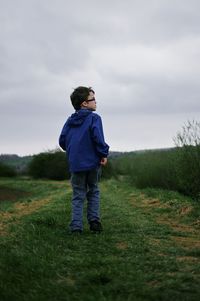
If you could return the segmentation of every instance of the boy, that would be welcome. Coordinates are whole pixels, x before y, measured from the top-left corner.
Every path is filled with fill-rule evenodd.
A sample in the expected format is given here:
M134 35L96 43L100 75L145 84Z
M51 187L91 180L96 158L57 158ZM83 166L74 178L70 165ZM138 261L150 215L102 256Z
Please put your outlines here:
M73 193L72 200L72 219L70 225L71 233L82 233L83 229L83 209L84 199L87 198L87 218L90 226L90 230L94 232L102 232L102 226L100 220L100 213L98 179L100 166L106 165L109 150L109 146L105 143L101 119L101 117L93 112L96 111L96 105L95 92L91 88L81 86L76 88L70 96L72 104L76 112L70 116L66 122L59 137L59 144L62 149L66 151L68 158L71 175L71 181Z

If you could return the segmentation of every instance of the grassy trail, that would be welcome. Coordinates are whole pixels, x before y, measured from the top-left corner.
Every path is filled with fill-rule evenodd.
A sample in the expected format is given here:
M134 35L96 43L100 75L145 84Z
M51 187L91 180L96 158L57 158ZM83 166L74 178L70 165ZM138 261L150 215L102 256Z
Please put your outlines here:
M0 269L0 297L1 301L14 300L18 301L49 300L54 301L67 300L95 301L114 300L176 300L187 301L199 300L200 294L200 253L199 222L198 215L200 206L175 193L152 190L139 191L132 187L124 180L109 180L101 183L101 212L104 229L103 233L99 235L90 233L85 218L84 223L84 233L80 236L73 236L68 231L68 224L70 220L70 205L71 191L69 183L49 181L20 180L1 180L0 191L5 191L6 187L10 189L10 195L6 194L8 201L2 199L0 215L1 244ZM12 202L12 195L18 195L18 199Z

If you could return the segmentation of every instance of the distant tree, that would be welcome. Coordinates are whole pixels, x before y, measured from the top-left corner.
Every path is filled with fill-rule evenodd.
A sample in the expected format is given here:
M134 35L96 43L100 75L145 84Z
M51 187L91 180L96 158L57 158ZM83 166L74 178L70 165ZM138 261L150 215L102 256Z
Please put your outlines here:
M13 177L17 175L15 169L1 162L0 163L0 177Z
M35 155L30 163L28 168L29 174L35 178L44 178L57 180L61 180L69 178L69 170L67 162L65 153L59 150L54 152L50 151L51 152L42 153Z

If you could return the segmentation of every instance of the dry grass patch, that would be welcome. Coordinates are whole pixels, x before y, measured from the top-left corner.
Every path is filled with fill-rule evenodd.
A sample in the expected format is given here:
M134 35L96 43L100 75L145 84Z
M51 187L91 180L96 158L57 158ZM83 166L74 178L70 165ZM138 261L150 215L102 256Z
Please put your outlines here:
M124 242L119 242L116 244L116 248L122 250L126 250L128 247L128 243Z
M177 261L182 262L187 262L185 261L190 262L194 263L199 261L200 260L196 257L192 256L177 256L176 259Z
M194 222L193 222L192 226L193 225L197 227L200 227L200 219L198 219Z
M161 282L157 280L152 280L154 281L147 282L147 285L151 287L159 287L161 284Z
M4 235L7 233L7 229L8 225L14 221L15 222L21 218L23 216L28 215L44 206L45 205L50 202L51 198L49 197L44 199L32 201L31 203L16 203L13 208L12 211L13 212L0 212L0 235Z
M184 206L186 207L182 207L179 212L180 215L182 216L187 215L192 212L193 209L192 206Z
M162 217L164 216L157 218L156 220L158 224L164 224L169 226L175 230L181 232L183 232L197 234L197 230L195 229L190 225L182 224L177 221L174 220L174 219L167 217Z
M162 203L161 203L159 199L143 199L142 202L143 206L153 208L151 207L158 208L170 208L170 205Z
M184 248L188 250L196 249L200 249L200 241L198 237L183 237L171 236L172 240L179 244L180 245Z
M65 284L68 286L74 286L76 284L76 280L71 276L64 277L64 276L59 275L59 279L57 281L58 283Z
M161 240L159 239L154 238L150 238L150 242L154 245L160 246L159 245L161 244Z
M163 203L158 199L154 198L149 199L143 194L139 194L141 195L137 198L138 197L132 197L135 195L131 195L131 202L134 206L143 208L147 210L151 209L152 208L170 208L172 207L168 204Z

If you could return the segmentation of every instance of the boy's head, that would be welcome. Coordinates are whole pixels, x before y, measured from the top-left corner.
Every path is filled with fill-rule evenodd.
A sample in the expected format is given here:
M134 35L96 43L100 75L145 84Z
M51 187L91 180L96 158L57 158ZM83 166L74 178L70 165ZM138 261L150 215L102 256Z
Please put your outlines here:
M96 109L96 101L94 97L95 93L93 89L90 87L86 87L80 86L76 88L70 96L71 101L73 106L75 110L78 110L82 108L91 109L89 110L95 111Z

